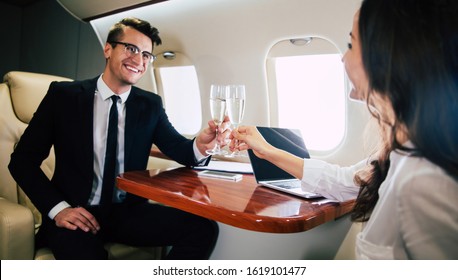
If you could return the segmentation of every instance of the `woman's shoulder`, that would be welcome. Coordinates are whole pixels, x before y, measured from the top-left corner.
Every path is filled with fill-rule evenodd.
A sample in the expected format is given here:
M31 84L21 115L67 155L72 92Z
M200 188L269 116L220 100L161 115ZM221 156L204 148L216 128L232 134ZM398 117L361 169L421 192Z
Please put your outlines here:
M400 203L409 204L421 201L458 201L458 181L448 174L442 168L423 157L405 155L401 157L396 165L395 175L393 179L396 191L396 195ZM458 212L458 203L456 208Z

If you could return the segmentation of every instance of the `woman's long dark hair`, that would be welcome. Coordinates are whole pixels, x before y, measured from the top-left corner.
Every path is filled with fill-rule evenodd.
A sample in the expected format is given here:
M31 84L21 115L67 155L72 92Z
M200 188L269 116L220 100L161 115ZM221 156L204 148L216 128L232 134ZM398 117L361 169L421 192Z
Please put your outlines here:
M363 0L359 16L359 29L363 64L369 80L368 105L374 97L386 100L391 104L395 117L394 123L387 124L378 114L374 114L382 128L383 140L377 159L372 161L367 169L356 175L355 180L361 187L352 216L353 221L367 221L378 199L378 191L381 184L385 179L390 165L389 155L392 150L408 150L396 137L400 130L404 131L415 147L413 155L423 157L439 166L458 181L458 0Z

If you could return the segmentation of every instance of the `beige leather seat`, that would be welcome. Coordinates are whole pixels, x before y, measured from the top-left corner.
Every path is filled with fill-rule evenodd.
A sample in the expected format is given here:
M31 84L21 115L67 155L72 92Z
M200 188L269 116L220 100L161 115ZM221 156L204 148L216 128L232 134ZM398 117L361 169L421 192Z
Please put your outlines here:
M51 82L56 81L71 80L67 78L42 74L23 72L9 72L4 77L4 82L0 84L0 259L54 259L51 251L45 247L35 251L35 235L41 224L41 215L11 176L7 167L10 160L10 156L42 99L46 93ZM160 259L163 248L142 248L132 247L121 244L110 244L105 245L112 259ZM50 155L41 167L50 179L54 169L54 154L52 150Z

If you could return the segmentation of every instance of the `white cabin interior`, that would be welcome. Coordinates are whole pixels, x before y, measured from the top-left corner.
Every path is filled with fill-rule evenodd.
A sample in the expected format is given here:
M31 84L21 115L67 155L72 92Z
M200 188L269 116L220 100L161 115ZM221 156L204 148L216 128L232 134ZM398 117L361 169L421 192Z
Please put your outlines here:
M166 71L168 67L193 66L197 80L197 98L183 96L196 104L194 108L172 107L166 109L175 112L171 120L191 138L210 121L210 110L208 103L210 85L214 83L235 84L246 84L247 98L243 124L263 126L282 126L278 101L283 93L277 90L272 57L334 53L342 56L346 50L354 14L360 5L361 0L192 0L142 1L127 0L107 1L40 0L20 7L0 1L1 14L6 14L1 23L17 20L23 28L4 35L12 38L11 45L21 45L19 53L10 48L11 56L7 65L0 68L1 76L7 70L20 70L53 74L76 79L90 78L101 73L104 67L103 48L110 26L124 17L136 17L147 20L159 29L163 44L155 48L153 53L159 58L141 81L138 86L161 95L166 106L178 103L180 96L167 97ZM324 224L305 232L290 234L271 234L245 230L226 225L220 223L220 237L211 259L334 259L351 225L350 218L346 217ZM315 136L325 135L330 130L327 124L342 122L342 132L335 145L328 149L310 149L311 156L341 165L348 165L358 162L368 155L375 133L367 130L369 115L364 104L350 100L348 96L350 85L342 71L343 91L337 94L342 101L341 115L332 115L327 113L335 101L329 100L318 110L325 113L311 120L318 126ZM303 114L314 107L309 99L314 92L294 95L294 101L303 110L292 112L300 121ZM150 168L174 166L171 162L151 158ZM306 39L313 38L311 43L292 45L291 39ZM339 257L352 258L351 250ZM5 54L6 48L3 44L1 53ZM175 59L169 60L172 52Z

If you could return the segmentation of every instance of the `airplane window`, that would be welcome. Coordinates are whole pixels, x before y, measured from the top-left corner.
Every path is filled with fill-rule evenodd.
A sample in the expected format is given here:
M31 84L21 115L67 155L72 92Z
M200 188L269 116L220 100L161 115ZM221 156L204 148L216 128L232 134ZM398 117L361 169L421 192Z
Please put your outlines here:
M340 54L334 46L328 42L334 49L333 53L323 52L323 48L315 48L321 51L309 51L304 55L298 55L297 49L293 55L282 55L276 50L277 54L269 59L268 64L274 70L270 76L276 81L270 83L269 90L271 94L272 105L277 107L270 110L278 115L272 119L278 126L283 127L300 128L308 149L318 151L327 151L337 147L343 139L345 132L345 124L346 120L345 113L345 76Z
M162 95L165 108L171 122L178 131L185 135L193 135L199 132L201 127L202 119L201 100L197 77L196 71L194 66L176 66L172 67L160 67L155 69L156 76L160 82L158 86L160 94Z

